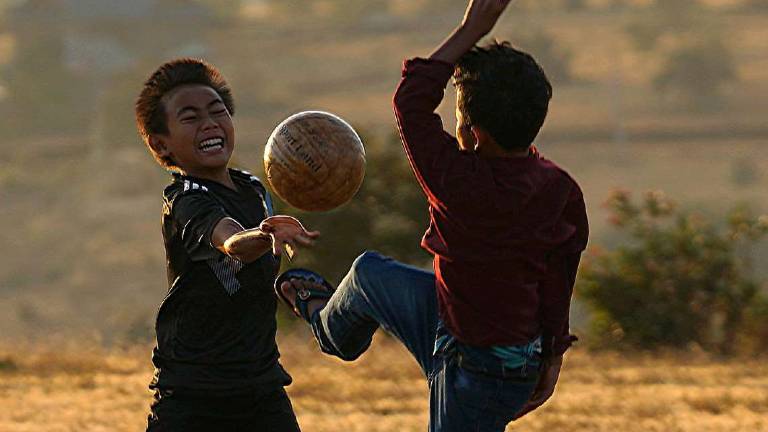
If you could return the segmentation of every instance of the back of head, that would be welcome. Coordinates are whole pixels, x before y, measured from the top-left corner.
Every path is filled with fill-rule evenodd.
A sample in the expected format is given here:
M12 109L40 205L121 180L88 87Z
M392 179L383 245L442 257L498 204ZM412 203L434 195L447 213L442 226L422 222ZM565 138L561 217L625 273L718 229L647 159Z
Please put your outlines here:
M547 114L549 102L552 96L552 88L544 72L531 55L514 48L507 42L496 42L486 46L474 48L460 59L455 68L454 81L458 95L457 106L468 125L480 127L491 135L501 147L510 150L524 149L531 145L540 131Z
M175 168L173 161L159 155L149 144L149 135L158 134L163 135L168 133L167 120L164 103L164 97L176 88L187 85L201 85L210 87L220 96L230 114L234 116L234 102L230 87L219 71L213 66L199 59L187 58L180 58L168 62L162 65L147 79L135 104L135 111L137 126L140 134L157 161L166 168Z

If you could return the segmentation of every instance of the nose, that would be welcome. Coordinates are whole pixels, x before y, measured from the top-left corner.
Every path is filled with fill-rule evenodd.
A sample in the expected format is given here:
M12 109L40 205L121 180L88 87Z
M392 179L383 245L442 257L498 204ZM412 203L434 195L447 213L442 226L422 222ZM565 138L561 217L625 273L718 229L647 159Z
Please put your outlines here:
M201 127L203 131L219 128L219 124L209 115L204 117Z

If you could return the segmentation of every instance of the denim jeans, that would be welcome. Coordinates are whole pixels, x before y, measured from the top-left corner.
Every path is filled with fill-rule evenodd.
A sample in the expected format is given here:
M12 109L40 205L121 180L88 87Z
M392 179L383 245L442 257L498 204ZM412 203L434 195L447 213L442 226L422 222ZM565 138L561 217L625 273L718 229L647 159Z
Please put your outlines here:
M419 364L428 382L430 390L430 416L429 431L435 432L502 431L527 401L532 393L538 379L538 365L534 359L520 368L508 369L503 366L503 361L493 356L489 349L468 347L452 339L435 350L435 342L439 332L445 332L438 317L434 274L393 260L373 252L367 252L357 258L325 308L313 315L311 326L322 351L348 361L358 358L370 345L374 333L380 327L401 341Z

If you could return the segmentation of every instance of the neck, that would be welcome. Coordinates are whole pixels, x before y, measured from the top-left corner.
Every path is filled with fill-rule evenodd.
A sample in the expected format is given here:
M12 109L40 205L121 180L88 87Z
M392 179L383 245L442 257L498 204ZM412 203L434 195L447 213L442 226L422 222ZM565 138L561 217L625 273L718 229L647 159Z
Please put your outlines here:
M499 146L494 144L484 146L479 149L478 153L481 157L490 158L524 158L530 156L530 148L521 149L507 150Z
M236 187L229 173L229 171L225 166L223 169L207 170L188 170L182 171L184 175L186 175L208 180L214 181L224 185L230 188L235 189Z

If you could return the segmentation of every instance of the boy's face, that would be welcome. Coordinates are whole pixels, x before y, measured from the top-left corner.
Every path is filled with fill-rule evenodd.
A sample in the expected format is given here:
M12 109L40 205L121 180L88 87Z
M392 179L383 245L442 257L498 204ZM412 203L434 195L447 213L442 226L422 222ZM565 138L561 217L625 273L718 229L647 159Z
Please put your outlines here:
M226 169L234 148L235 137L232 119L224 103L216 91L206 85L185 85L174 89L163 97L168 131L166 135L155 135L151 137L153 147L163 156L168 156L185 174L204 177Z

